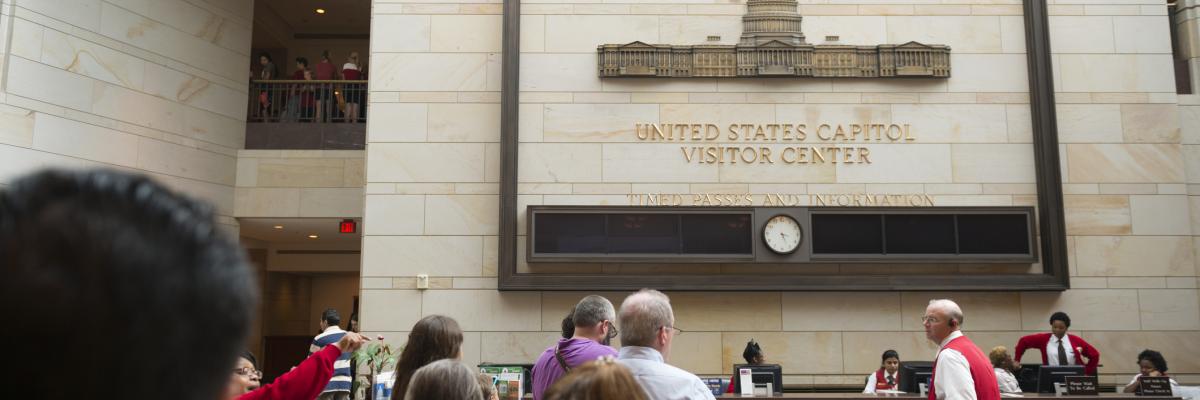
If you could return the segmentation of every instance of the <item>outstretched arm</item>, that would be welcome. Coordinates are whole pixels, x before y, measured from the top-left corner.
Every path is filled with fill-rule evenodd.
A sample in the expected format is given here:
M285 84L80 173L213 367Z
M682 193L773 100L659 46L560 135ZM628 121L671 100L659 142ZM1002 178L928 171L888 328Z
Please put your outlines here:
M337 343L328 346L304 360L297 367L275 379L273 383L265 385L256 390L239 397L238 400L270 400L307 399L314 398L321 393L332 377L334 372L334 363L343 352L352 352L358 349L368 339L352 332L347 332L345 336Z

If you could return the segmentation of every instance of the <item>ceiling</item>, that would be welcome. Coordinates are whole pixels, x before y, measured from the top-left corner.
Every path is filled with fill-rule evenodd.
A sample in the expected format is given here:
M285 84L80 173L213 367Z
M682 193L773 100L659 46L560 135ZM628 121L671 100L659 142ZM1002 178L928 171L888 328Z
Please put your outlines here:
M353 234L343 234L338 232L340 218L239 218L241 236L269 243L307 243L315 245L357 243L361 242L361 235L362 227L361 220L355 219L359 222L357 232ZM313 240L307 236L315 234L319 237ZM275 226L283 226L276 230Z
M257 0L285 22L295 34L369 34L370 28L371 0ZM318 14L314 12L318 7L326 10L325 14Z

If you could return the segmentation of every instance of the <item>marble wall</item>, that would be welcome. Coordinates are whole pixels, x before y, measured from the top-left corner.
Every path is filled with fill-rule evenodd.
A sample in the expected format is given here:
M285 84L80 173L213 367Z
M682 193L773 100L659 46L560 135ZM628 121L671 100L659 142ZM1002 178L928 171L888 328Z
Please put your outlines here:
M361 217L363 213L364 162L363 151L353 150L238 150L237 155L237 172L233 215L237 217L324 218L340 218Z
M693 45L719 35L721 44L737 42L745 1L681 0L528 0L521 7L520 204L629 204L627 195L642 193L918 193L932 196L936 205L1034 205L1035 195L1022 8L1019 0L897 1L893 2L800 0L804 32L814 43L831 34L853 44L903 43L909 39L952 46L953 77L947 80L709 79L644 80L596 78L595 45L636 41ZM1014 345L1020 334L1046 330L1048 314L1065 309L1076 320L1073 329L1101 349L1104 382L1126 381L1136 370L1133 356L1146 346L1165 350L1175 376L1200 384L1200 293L1197 289L1197 203L1192 182L1200 177L1194 138L1200 134L1200 108L1175 95L1166 5L1154 0L1052 0L1049 11L1061 145L1072 290L1061 293L671 293L680 327L688 332L679 337L671 362L699 374L727 374L747 339L759 339L769 359L783 364L789 382L857 384L877 366L879 352L895 347L905 359L930 359L933 350L920 333L919 315L930 297L956 298L967 312L966 328L981 346ZM363 328L399 342L418 317L436 313L452 315L466 328L466 361L529 362L556 336L560 319L584 293L496 292L501 2L448 3L419 0L373 0L371 108L366 156L362 292ZM698 165L685 162L676 143L645 143L634 135L636 123L848 123L861 120L912 125L916 142L871 144L872 165ZM869 273L898 268L909 273L979 272L979 266L728 266L590 265L554 267L561 271L711 273ZM430 290L414 290L418 273L431 275ZM1036 265L999 267L1013 273L1036 271ZM608 294L617 303L625 293Z
M252 2L239 0L5 0L0 3L0 30L4 36L1 61L5 72L0 93L0 186L25 173L42 167L107 167L147 174L176 189L216 204L224 224L234 226L234 186L237 175L237 150L243 147L245 124Z

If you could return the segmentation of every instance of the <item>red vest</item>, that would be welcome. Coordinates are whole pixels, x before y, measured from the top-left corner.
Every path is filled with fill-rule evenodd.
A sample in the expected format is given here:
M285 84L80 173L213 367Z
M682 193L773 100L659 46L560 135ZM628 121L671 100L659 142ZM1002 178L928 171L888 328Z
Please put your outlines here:
M887 380L884 374L885 369L881 368L875 372L875 377L877 381L875 388L877 390L896 390L899 386L899 377L898 373L895 379L894 385L888 385Z
M967 361L970 369L970 374L973 380L977 400L1001 400L998 384L993 367L988 358L976 345L965 336L961 336L950 341L942 350L949 349L955 350L962 354ZM928 400L937 400L934 383L934 378L931 378ZM936 359L933 366L933 376L936 377L937 361Z

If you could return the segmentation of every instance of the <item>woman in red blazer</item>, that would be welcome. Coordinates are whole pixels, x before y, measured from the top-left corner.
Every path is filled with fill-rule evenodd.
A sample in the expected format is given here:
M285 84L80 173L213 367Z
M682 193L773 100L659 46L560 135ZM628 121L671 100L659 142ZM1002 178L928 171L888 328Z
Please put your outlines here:
M1085 374L1096 375L1100 354L1095 348L1078 336L1065 333L1070 326L1070 317L1062 311L1053 313L1050 318L1051 332L1028 335L1020 338L1017 344L1015 354L1015 360L1019 363L1026 349L1036 349L1041 351L1042 365L1085 365Z

